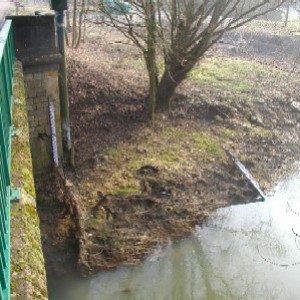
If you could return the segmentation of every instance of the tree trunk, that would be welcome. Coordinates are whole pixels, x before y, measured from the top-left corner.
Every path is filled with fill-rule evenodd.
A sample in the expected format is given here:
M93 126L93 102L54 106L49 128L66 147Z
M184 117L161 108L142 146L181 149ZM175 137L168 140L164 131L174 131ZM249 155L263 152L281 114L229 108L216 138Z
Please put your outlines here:
M72 28L73 32L72 37L72 48L74 48L76 44L77 38L77 19L76 21L77 15L77 0L74 0L73 11L73 24Z
M156 100L156 96L157 86L156 77L154 73L154 69L152 69L149 74L150 84L149 90L150 94L150 110L149 112L151 120L154 121L155 114Z
M82 0L82 5L79 17L78 34L77 40L75 48L78 48L81 41L82 31L82 23L83 17L85 13L85 0Z
M287 27L288 23L289 15L290 7L290 3L286 4L288 5L287 8L285 19L285 27Z
M68 34L66 29L65 32L65 38L66 46L69 47L69 39Z
M72 31L70 23L70 15L68 9L65 13L66 26L65 27L65 37L66 45L68 48L70 44L69 42L69 38L68 33Z
M149 47L149 51L145 56L149 80L149 86L150 108L149 113L150 117L154 122L154 118L156 107L156 101L158 82L158 70L156 62L156 51L155 47L151 47L150 49Z
M160 81L157 89L156 100L156 111L158 112L165 113L169 111L172 97L173 97L175 90L178 84L171 77L168 71L166 70L163 75Z
M66 30L69 34L72 30L72 27L70 21L70 14L68 10L66 12Z
M149 86L150 106L150 116L153 122L155 114L156 106L156 95L158 83L158 70L156 60L157 55L156 54L156 30L155 10L154 5L152 1L149 2L147 8L149 11L148 16L150 17L146 19L147 33L147 47L148 51L144 52L144 55L147 67L149 79L149 83L150 87Z
M83 30L83 37L82 42L85 43L86 29L86 10L84 15Z
M173 96L177 87L181 82L185 80L188 74L193 68L197 62L199 57L203 55L207 49L207 46L209 42L209 37L205 37L201 43L198 48L195 49L195 53L192 53L191 57L185 60L178 60L176 54L171 61L170 59L165 67L164 73L158 85L156 97L156 111L164 113L170 111Z
M173 96L177 87L186 77L190 69L186 69L183 67L177 68L177 70L175 71L171 69L167 66L157 88L156 101L156 111L159 112L165 113L169 111L171 106Z

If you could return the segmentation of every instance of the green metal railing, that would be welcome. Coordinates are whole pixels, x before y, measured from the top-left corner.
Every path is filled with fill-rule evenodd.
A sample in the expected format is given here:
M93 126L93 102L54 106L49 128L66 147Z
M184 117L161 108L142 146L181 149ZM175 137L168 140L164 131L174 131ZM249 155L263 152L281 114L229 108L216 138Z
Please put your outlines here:
M12 86L14 63L14 53L13 38L11 20L7 20L4 24L0 32L0 300L6 300L10 299L10 210L11 188L10 174L11 154L12 115Z

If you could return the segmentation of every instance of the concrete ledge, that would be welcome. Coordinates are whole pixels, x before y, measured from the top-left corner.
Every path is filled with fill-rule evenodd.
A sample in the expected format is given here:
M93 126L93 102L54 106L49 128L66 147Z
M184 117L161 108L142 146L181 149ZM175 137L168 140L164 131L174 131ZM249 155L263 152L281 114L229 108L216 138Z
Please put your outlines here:
M21 199L20 203L13 203L11 206L11 299L15 300L38 299L48 299L47 293L46 274L40 236L39 219L36 208L35 200L36 200L29 140L29 131L22 68L21 63L17 62L15 67L14 88L14 97L15 101L13 111L13 124L20 134L12 140L12 180L13 186L21 189Z
M23 66L26 67L30 67L38 65L47 65L51 64L58 65L62 62L63 58L61 54L53 54L49 55L42 55L37 57L35 56L29 57L29 56L24 58L22 61Z

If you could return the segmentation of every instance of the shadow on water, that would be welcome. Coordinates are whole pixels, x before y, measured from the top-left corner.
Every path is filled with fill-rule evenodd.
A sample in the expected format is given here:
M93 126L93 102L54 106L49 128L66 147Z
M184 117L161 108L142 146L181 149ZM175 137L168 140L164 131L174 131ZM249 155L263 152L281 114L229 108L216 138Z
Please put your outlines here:
M114 271L102 272L88 280L72 283L64 289L64 294L52 299L77 300L129 300L140 299L144 300L167 299L294 299L300 299L300 287L298 283L300 272L300 178L300 172L293 174L278 184L271 195L263 202L234 206L217 210L205 225L197 227L193 236L176 243L171 243L164 249L157 248L154 254L148 258L144 264L136 267L128 268L120 268Z

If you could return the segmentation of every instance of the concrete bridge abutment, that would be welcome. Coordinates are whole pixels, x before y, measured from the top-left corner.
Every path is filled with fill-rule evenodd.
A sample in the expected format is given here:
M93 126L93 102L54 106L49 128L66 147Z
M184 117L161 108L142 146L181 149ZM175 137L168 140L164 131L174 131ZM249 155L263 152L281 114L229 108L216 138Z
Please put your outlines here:
M55 125L56 130L55 134L57 151L60 163L63 157L61 115L60 110L59 77L59 67L63 57L58 52L55 31L54 15L47 15L45 16L18 16L10 17L13 22L15 49L17 59L21 61L23 66L24 79L28 116L30 139L30 144L34 174L37 176L51 172L53 167L53 146L52 139L54 134L51 130L49 112L49 105L51 101L54 105Z

